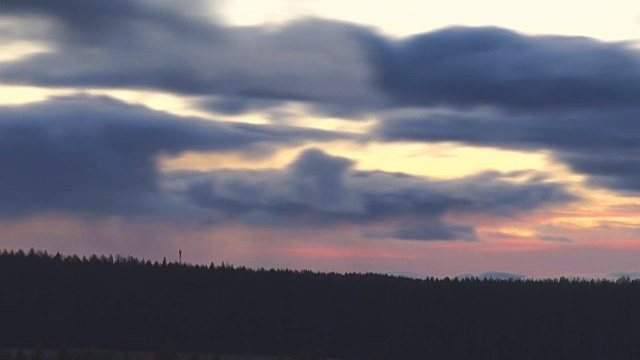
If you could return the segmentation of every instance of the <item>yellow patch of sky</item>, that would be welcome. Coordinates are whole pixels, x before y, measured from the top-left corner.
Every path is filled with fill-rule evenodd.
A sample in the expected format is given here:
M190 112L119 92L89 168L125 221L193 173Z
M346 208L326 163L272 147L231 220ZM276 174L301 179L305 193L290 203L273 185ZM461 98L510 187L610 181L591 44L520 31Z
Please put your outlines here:
M639 213L629 213L625 214L615 213L590 213L587 211L581 211L583 212L565 214L559 213L555 213L553 218L548 220L547 223L568 229L577 229L594 228L604 226L639 228L640 226Z
M129 104L146 106L151 109L181 116L228 121L252 123L268 123L266 119L258 115L250 114L245 116L233 117L214 114L194 107L194 98L182 96L177 94L152 90L130 89L77 88L61 88L0 84L0 106L7 105L17 105L43 101L53 97L80 94L87 94L97 96L108 96Z
M109 96L130 104L134 104L143 105L152 109L178 115L178 116L210 118L212 116L208 112L202 111L192 106L192 100L188 97L183 96L166 92L161 92L153 90L127 89L85 89L84 92L89 94L96 95Z
M452 0L437 3L412 0L397 0L392 2L384 0L353 1L329 0L318 1L310 0L275 0L267 2L259 0L223 0L220 7L216 6L216 12L221 14L223 19L233 25L281 24L299 17L311 16L341 20L373 26L388 34L402 36L454 25L485 26L500 26L531 34L554 34L588 36L608 40L618 40L635 39L640 29L638 18L640 14L640 4L634 0L535 0L516 1L508 0L488 0L480 2L473 0Z
M185 117L196 117L204 119L255 124L267 124L275 122L289 123L292 125L327 130L354 131L363 131L363 124L370 124L365 122L355 122L342 119L328 119L318 122L313 118L305 118L300 105L292 103L286 106L283 110L296 119L302 119L299 123L291 121L281 121L268 114L254 113L235 115L228 115L211 112L197 107L198 97L177 94L152 90L136 89L84 88L77 88L69 87L63 88L30 86L7 84L0 83L0 106L7 105L17 105L43 101L56 96L64 96L78 94L87 94L97 96L108 96L132 105L142 105L154 110L161 111Z
M36 54L43 53L50 51L50 48L44 44L42 44L30 41L11 41L13 42L0 43L0 62L8 62L17 61Z
M524 228L519 226L515 227L506 226L504 227L500 227L499 232L500 230L500 236L503 237L528 238L537 236L537 232L532 229ZM495 229L490 229L491 231L495 231ZM481 229L476 229L479 230Z
M277 150L272 156L258 157L249 157L236 154L185 153L177 157L163 158L161 162L165 170L178 170L183 169L204 171L224 168L237 169L249 168L253 169L282 168L293 161L303 150L311 148L319 148L333 156L341 156L354 160L356 170L380 170L390 172L399 172L441 178L448 178L464 176L487 170L510 171L526 169L543 170L549 168L549 162L544 154L462 146L451 144L380 143L376 142L364 144L342 140L328 143L311 143Z
M198 117L206 119L212 119L225 120L224 118L214 117L211 113L194 108L190 99L178 95L149 90L108 89L90 88L53 88L30 86L0 84L0 106L15 105L19 105L44 101L53 97L62 96L68 96L80 94L85 94L97 96L108 96L129 104L145 106L151 109L187 117Z
M44 88L32 86L8 85L0 84L0 106L14 105L18 105L36 102L43 101L53 96L67 95L76 92L69 89L58 89Z
M571 192L581 197L578 201L558 207L547 208L528 214L525 219L516 220L515 222L502 224L492 223L486 229L490 233L497 230L501 234L518 238L527 238L534 239L539 237L541 229L549 229L543 231L577 240L581 243L602 237L613 238L619 237L616 233L634 232L640 227L640 197L622 197L611 190L585 187L584 183L585 175L568 174L557 178L568 184ZM482 232L484 228L481 226L477 229ZM623 235L628 237L629 233Z
M459 177L488 170L509 171L527 169L543 169L547 163L545 156L541 154L486 148L480 148L448 143L434 144L404 143L385 143L376 142L367 144L346 144L342 154L357 154L357 168L364 170L372 170L376 169L393 172L405 172L413 174L444 178Z
M592 188L586 189L582 188L579 193L583 200L573 204L560 211L554 211L544 223L561 228L570 229L580 229L595 228L603 226L609 226L625 228L640 228L640 209L637 205L640 201L640 197L622 197L611 190Z

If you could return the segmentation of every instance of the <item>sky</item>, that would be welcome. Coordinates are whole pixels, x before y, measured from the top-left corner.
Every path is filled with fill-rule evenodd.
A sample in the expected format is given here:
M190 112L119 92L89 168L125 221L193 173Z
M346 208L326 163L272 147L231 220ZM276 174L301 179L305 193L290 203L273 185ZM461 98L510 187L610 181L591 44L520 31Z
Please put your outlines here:
M0 0L0 249L37 249L68 254L119 254L154 260L177 261L180 248L185 262L205 264L227 262L238 266L346 272L374 272L422 277L493 274L535 277L581 276L592 277L640 276L640 5L631 1L448 1L444 4L423 1L203 0L172 1L164 0Z

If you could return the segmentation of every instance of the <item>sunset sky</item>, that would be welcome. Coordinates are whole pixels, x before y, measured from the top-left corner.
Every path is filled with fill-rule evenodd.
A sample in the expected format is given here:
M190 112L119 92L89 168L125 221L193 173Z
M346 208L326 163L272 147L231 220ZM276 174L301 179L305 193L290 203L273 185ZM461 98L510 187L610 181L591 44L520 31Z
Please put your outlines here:
M435 276L504 272L534 277L578 276L593 277L640 276L640 4L636 1L452 1L196 0L0 0L0 249L38 249L69 254L119 254L154 260L176 261L181 247L184 261L194 263L227 262L239 266Z

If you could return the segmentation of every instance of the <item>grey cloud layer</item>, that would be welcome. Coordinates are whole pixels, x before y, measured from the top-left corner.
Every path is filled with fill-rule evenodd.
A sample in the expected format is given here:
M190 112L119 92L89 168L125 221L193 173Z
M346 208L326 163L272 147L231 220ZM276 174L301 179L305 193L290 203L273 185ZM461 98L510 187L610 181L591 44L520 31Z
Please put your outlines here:
M574 171L588 175L592 184L618 190L635 192L640 191L640 161L637 156L640 152L640 108L628 108L624 109L606 109L586 111L544 112L534 115L476 112L441 115L428 115L413 117L390 118L378 127L378 135L389 141L411 140L432 142L453 141L475 145L528 150L552 150L556 159L569 165Z
M39 35L50 39L63 42L74 42L80 45L117 45L144 40L138 37L145 34L139 30L152 28L174 32L179 36L191 38L205 36L211 38L215 32L215 27L194 16L190 16L183 13L183 9L194 8L193 14L205 10L205 3L200 0L185 0L181 2L181 7L171 6L170 2L141 0L114 0L110 1L100 0L89 1L77 0L66 0L55 2L40 0L0 0L0 11L6 17L10 15L30 18L34 21L38 18L53 21L53 32Z
M640 107L637 102L640 97L640 52L629 44L600 42L589 38L549 36L526 36L495 28L453 28L415 36L399 42L383 42L371 47L376 60L380 85L397 103L415 106L449 106L449 113L442 115L426 114L422 116L389 116L378 128L378 135L389 141L452 141L475 145L526 150L551 150L554 158L565 163L575 172L588 175L590 184L636 195L640 188Z
M184 13L184 9L200 6L198 0L181 7L158 6L158 2L137 0L97 1L63 0L54 4L46 0L0 0L0 9L3 14L19 18L36 16L46 19L53 24L39 35L51 43L54 51L0 66L0 79L5 82L60 86L77 86L147 88L217 97L203 106L234 113L267 106L268 101L302 101L331 114L348 114L404 106L449 106L458 107L491 106L520 110L596 108L618 106L634 106L640 95L640 52L629 44L604 42L582 37L550 36L529 36L498 28L449 28L395 40L380 35L368 28L352 24L314 19L305 19L276 28L222 26ZM0 35L10 42L14 33Z
M41 103L7 107L0 107L0 214L19 215L46 210L63 210L118 214L127 212L136 213L153 212L158 202L172 202L170 198L162 197L158 185L159 171L156 160L159 155L176 155L186 151L249 151L253 148L298 143L310 140L329 140L341 135L326 132L278 126L262 126L218 122L178 117L139 106L128 105L109 98L78 96L60 98Z
M372 237L387 237L410 240L476 240L476 233L471 225L447 223L444 219L445 215L458 214L490 214L494 216L511 216L550 205L563 204L577 199L560 184L547 182L541 177L529 177L523 182L512 182L510 174L490 172L452 180L437 180L396 173L356 171L349 159L330 156L315 148L305 152L285 169L262 171L217 171L209 173L181 173L167 174L164 185L172 192L185 195L193 202L215 214L218 221L240 221L255 224L290 227L335 225L339 223L358 224L386 224L396 229L392 231L369 231L365 233Z
M630 44L606 43L583 37L527 36L496 28L451 28L418 35L398 41L369 38L370 49L379 86L398 105L421 107L448 107L449 115L428 115L407 117L388 116L378 127L378 135L388 141L455 141L474 145L529 150L551 150L555 159L565 163L575 172L588 175L590 184L636 195L640 188L640 107L637 102L640 97L640 52Z
M381 225L397 229L379 236L418 240L474 240L476 236L472 225L448 223L444 217L453 214L492 214L496 216L512 216L546 206L562 204L576 199L561 184L546 182L543 176L531 176L522 182L511 181L514 175L490 172L454 180L435 180L395 173L356 171L351 160L330 156L319 150L308 150L285 169L253 171L177 172L161 172L156 159L161 154L175 155L185 151L243 151L254 146L291 144L301 141L335 139L339 134L285 127L248 125L182 118L102 97L75 96L58 98L43 103L0 107L0 216L11 218L49 212L118 216L135 219L143 216L150 219L220 223L239 221L253 225L297 227L322 226L328 224Z
M573 108L627 105L634 105L640 95L640 52L629 44L615 43L606 43L583 37L549 36L526 36L504 29L487 27L483 28L456 27L418 35L399 41L393 41L372 37L367 40L379 86L399 104L417 106L445 105L463 107L486 105L510 108Z
M367 28L352 24L314 19L301 20L279 28L241 27L224 26L184 13L184 9L203 7L200 1L192 1L181 7L158 6L158 2L136 0L96 1L65 0L54 3L46 0L0 0L0 9L5 16L46 18L53 25L40 35L55 47L52 53L35 55L29 59L0 67L0 77L5 81L59 86L73 85L153 88L192 94L227 96L248 101L252 99L298 100L317 104L340 105L348 109L373 109L390 106L467 106L486 105L514 108L562 108L608 106L633 104L640 94L640 65L638 51L627 44L602 42L584 37L528 36L497 28L449 28L395 40L384 37Z
M465 112L451 115L384 119L377 135L389 141L456 141L477 145L519 149L551 150L555 158L566 163L576 172L589 175L590 184L620 191L640 192L639 144L640 52L630 44L604 42L582 37L550 36L529 36L498 28L450 28L398 39L391 39L358 25L315 19L302 20L277 28L231 27L213 23L186 13L182 10L199 4L195 1L179 8L154 1L131 0L99 1L0 0L0 12L5 16L47 19L50 24L39 35L41 40L50 42L53 50L14 62L0 63L0 82L57 86L78 86L155 89L204 96L201 107L228 114L267 110L293 100L308 104L311 111L349 117L365 112L386 111L407 107L427 108L436 107ZM11 41L17 34L0 32L0 38ZM479 112L477 108L492 109L493 113Z
M378 100L374 89L368 86L370 75L355 35L361 29L349 24L316 20L299 21L280 29L252 27L237 28L225 27L181 14L179 9L170 10L156 6L152 2L119 0L114 2L66 0L55 4L45 0L16 1L1 0L0 10L18 16L39 15L53 22L52 28L40 35L55 46L54 52L39 54L20 62L0 65L0 79L6 82L26 83L50 86L75 86L151 88L187 94L229 96L235 99L268 99L306 101L317 103L341 104L347 107L371 105Z

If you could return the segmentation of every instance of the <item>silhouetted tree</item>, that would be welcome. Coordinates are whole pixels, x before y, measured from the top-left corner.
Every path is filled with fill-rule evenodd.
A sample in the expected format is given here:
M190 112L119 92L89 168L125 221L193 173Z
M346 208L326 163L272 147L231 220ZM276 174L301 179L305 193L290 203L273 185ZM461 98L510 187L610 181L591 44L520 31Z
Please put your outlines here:
M64 347L62 347L56 352L55 356L55 360L71 360L71 356L68 350Z
M30 356L30 360L45 360L46 358L44 351L41 344L38 344L32 351ZM30 254L34 252L32 248L29 252Z
M22 349L18 349L13 358L15 360L27 360L27 356L26 355Z
M174 345L169 343L164 343L161 347L156 353L154 357L154 360L180 360L179 355Z
M548 280L428 279L414 279L376 274L345 274L236 267L224 263L220 266L161 265L125 256L112 261L107 256L80 258L29 250L29 256L22 251L0 253L0 318L3 329L12 329L0 335L0 349L30 346L36 338L51 348L61 347L136 350L159 349L154 360L177 360L177 348L187 352L263 354L312 358L379 359L472 359L477 360L526 359L640 359L640 282L629 278L622 281L559 279ZM72 360L106 360L118 358L113 352L97 351L90 353L69 351ZM47 360L39 346L28 357L33 360ZM168 348L165 344L169 341L176 345ZM64 357L61 349L55 358Z

